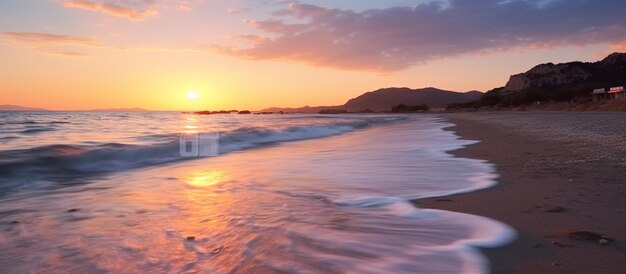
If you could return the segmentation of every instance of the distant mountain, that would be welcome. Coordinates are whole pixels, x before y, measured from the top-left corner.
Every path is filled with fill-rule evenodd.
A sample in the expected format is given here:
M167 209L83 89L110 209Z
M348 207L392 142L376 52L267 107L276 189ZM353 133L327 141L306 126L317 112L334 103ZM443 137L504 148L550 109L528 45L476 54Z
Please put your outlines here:
M287 108L273 107L261 110L260 112L279 112L281 111L289 113L316 113L322 110L327 109L337 109L341 107L342 106L318 106L314 107L306 106L305 107L295 108Z
M136 112L147 111L146 109L138 108L109 108L105 109L94 109L89 111L109 112Z
M450 91L430 87L421 89L399 88L390 88L380 89L372 92L368 92L347 102L342 107L350 111L359 111L369 109L375 111L386 111L391 109L391 107L401 104L408 105L418 105L425 104L432 108L443 107L452 103L464 103L476 100L482 96L482 92L473 91L462 93Z
M454 103L465 103L479 99L483 94L478 91L472 91L461 93L434 88L412 89L404 87L405 88L386 88L368 92L355 98L351 99L343 105L337 106L328 106L293 108L271 108L265 109L262 111L273 112L281 111L288 112L298 112L315 113L324 110L335 110L339 109L354 112L370 110L377 112L390 111L392 107L400 104L409 105L420 105L425 104L432 108L444 107L449 104Z
M40 108L34 108L21 106L15 105L0 105L0 111L47 111L46 109Z

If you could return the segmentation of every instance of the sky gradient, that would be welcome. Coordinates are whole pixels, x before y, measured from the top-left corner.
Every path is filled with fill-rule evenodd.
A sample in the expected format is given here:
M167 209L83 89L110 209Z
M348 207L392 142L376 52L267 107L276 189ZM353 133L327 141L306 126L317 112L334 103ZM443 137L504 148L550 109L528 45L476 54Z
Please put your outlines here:
M138 107L157 110L232 109L259 109L273 106L336 105L362 93L384 87L401 86L416 88L432 86L455 91L486 90L504 85L510 75L528 70L534 65L547 62L596 61L611 52L626 50L626 1L608 0L485 0L413 1L401 0L345 1L311 0L298 2L277 0L32 0L0 0L0 99L0 103L65 110ZM198 93L198 100L189 100L186 96L192 89Z

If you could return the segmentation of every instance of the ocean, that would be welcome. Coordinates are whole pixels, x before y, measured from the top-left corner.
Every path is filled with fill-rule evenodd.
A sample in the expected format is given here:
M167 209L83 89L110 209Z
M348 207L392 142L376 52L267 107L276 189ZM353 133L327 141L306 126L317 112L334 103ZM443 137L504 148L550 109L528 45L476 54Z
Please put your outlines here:
M493 165L483 160L454 157L449 152L474 143L444 129L452 125L435 115L211 115L205 116L170 112L0 112L0 269L8 273L419 273L488 273L490 264L478 248L504 245L516 236L513 229L492 219L461 213L418 208L410 200L472 191L493 186L497 177ZM214 155L196 156L188 147L193 137L213 136Z

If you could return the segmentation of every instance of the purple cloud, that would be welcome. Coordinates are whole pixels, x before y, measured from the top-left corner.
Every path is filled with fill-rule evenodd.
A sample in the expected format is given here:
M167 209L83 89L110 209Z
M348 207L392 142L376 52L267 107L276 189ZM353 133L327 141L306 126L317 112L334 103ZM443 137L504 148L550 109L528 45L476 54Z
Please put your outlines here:
M322 7L298 2L290 4L288 9L277 11L272 19L246 22L260 31L263 35L241 36L248 43L246 47L218 46L211 47L230 54L250 59L276 59L293 60L321 66L352 70L389 71L401 70L417 64L436 59L473 53L522 47L548 47L568 45L584 45L596 43L618 43L626 41L626 0L554 0L550 1L502 0L451 0L431 2L415 6L368 10L360 12Z

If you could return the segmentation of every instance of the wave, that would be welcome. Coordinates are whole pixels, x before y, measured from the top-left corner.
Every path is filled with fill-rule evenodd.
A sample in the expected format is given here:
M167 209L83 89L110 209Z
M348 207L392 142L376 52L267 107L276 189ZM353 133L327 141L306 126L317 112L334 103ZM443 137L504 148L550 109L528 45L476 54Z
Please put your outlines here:
M86 176L169 163L178 161L196 159L181 156L180 149L180 135L159 135L167 142L151 145L135 145L114 143L90 145L51 145L19 150L0 151L0 193L17 185L21 187L40 181L53 182L69 182ZM262 128L245 127L219 134L219 154L223 154L270 144L327 137L342 134L380 124L391 123L407 119L401 117L390 119L386 117L377 117L324 125L300 126L289 127L281 130Z
M29 125L38 124L38 122L30 120L25 120L27 121L0 121L0 125Z
M39 127L35 128L31 128L24 130L19 133L28 135L32 134L37 134L46 132L55 131L55 129L53 128L42 127Z
M12 140L19 139L19 137L15 136L3 136L5 137L0 137L0 142L7 142Z

